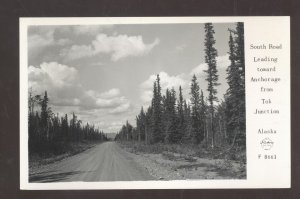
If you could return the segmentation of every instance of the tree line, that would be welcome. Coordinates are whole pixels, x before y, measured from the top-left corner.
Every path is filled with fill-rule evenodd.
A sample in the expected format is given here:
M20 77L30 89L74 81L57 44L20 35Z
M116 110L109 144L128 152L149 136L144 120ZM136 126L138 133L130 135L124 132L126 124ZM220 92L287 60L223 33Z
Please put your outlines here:
M214 38L215 31L212 23L206 23L204 27L205 29L205 63L209 67L205 70L208 96L206 98L201 90L196 75L193 75L190 86L190 96L189 100L183 99L182 88L180 85L178 95L174 88L167 88L163 95L162 91L159 74L153 84L153 96L151 104L148 108L141 107L140 113L136 117L136 128L127 122L116 135L116 140L128 140L143 142L147 144L162 143L191 143L198 144L202 143L209 147L213 148L217 145L230 145L234 146L245 147L246 143L245 129L245 71L244 48L244 28L243 23L237 23L235 30L227 29L230 33L228 45L229 45L229 56L230 64L227 69L227 82L229 86L224 96L224 99L220 101L217 96L217 88L220 84L218 80L217 58L218 54L215 45L216 41Z
M57 114L55 115L49 106L49 99L46 90L44 96L38 95L33 96L32 92L29 93L28 105L29 109L28 117L29 153L61 153L68 144L77 143L85 141L105 141L108 139L102 130L96 129L94 125L86 124L82 124L82 121L78 119L74 112L72 115L72 117L69 121L67 113L61 117Z

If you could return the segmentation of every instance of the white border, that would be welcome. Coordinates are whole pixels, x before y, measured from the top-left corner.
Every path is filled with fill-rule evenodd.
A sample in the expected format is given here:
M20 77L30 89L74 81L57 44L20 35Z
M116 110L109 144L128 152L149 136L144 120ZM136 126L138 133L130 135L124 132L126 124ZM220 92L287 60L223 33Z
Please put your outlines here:
M44 190L53 189L59 190L88 189L197 189L240 188L290 188L290 80L290 56L290 37L290 17L141 17L118 17L116 18L20 18L20 189ZM235 22L245 22L245 28L246 80L246 100L247 104L246 108L247 140L247 179L243 180L187 180L165 181L133 181L111 182L70 182L48 183L28 183L28 126L27 119L28 107L27 103L28 95L28 84L27 31L27 27L31 25L65 25L128 24L155 24L188 23L204 23L206 22L218 23ZM249 112L249 105L257 103L253 98L258 96L252 90L251 85L247 85L247 80L254 72L248 68L250 59L249 51L246 46L256 31L261 31L261 34L269 34L272 29L278 31L279 27L283 29L280 33L276 32L270 36L280 40L285 44L286 48L284 52L285 66L288 66L283 69L283 77L289 80L283 82L282 90L287 97L279 105L284 108L283 129L288 132L283 138L283 143L280 147L283 151L284 159L280 162L276 162L279 166L274 165L269 168L265 166L270 166L255 160L258 146L257 144L258 140L256 133L252 131L255 124ZM276 175L274 178L269 175ZM256 30L255 26L259 27Z

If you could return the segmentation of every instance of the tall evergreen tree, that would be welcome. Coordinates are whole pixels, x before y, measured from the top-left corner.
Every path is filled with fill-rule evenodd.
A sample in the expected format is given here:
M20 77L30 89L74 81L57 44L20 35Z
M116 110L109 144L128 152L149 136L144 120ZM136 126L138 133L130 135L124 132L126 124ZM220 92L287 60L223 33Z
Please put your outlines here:
M200 114L199 112L200 117L200 121L201 131L200 129L201 135L203 135L203 136L202 140L203 139L208 137L206 129L207 128L206 125L206 103L205 103L203 91L201 89L200 100Z
M64 117L59 118L58 114L54 115L51 110L51 108L48 104L49 100L46 90L42 99L39 94L33 97L33 95L29 95L29 112L30 116L28 120L29 148L29 153L45 154L51 154L49 153L57 154L64 153L67 148L69 148L64 145L71 146L73 141L78 142L83 141L83 139L92 140L99 140L103 141L107 139L99 129L95 129L94 126L90 127L88 125L82 128L81 126L81 122L74 113L69 125L68 120L68 116L66 113ZM40 108L40 112L36 111L36 114L33 114L34 106L39 104Z
M153 110L152 106L149 106L145 114L145 142L146 144L150 144L152 139L152 120Z
M139 114L136 118L137 131L138 135L138 141L140 141L145 140L145 131L146 121L146 117L145 113L143 109L143 107L141 107L141 110Z
M228 66L227 71L228 77L227 75L227 80L229 87L227 90L225 98L226 100L226 111L228 122L228 128L230 133L228 137L230 143L233 142L234 135L237 130L236 128L239 124L238 123L239 118L238 117L239 109L238 105L239 101L238 95L240 84L240 79L239 68L236 63L236 49L234 41L231 33L230 31L229 44L229 52L230 66Z
M164 142L168 143L169 141L170 143L170 137L171 119L171 113L170 109L171 99L171 93L169 89L167 87L165 95L162 97L163 109L163 122L164 138Z
M227 126L226 109L226 102L223 101L218 105L217 110L217 117L219 129L219 133L221 140L221 144L226 144L227 142Z
M181 141L184 134L185 128L186 128L186 124L184 114L184 104L182 90L181 85L179 88L179 97L177 105L178 107L177 106L178 112L178 121L179 119L178 126L178 133L180 137L180 141Z
M239 145L244 146L246 145L246 123L245 118L246 120L245 109L246 109L245 104L245 61L244 42L244 23L240 22L238 22L236 27L237 35L236 44L237 42L237 62L240 69L240 71L241 89L239 93L240 103L240 110L239 114L240 120L240 126L239 124L240 133L237 141Z
M225 111L226 113L228 136L227 136L229 143L233 143L237 141L238 145L245 146L245 77L244 48L244 34L243 23L237 23L236 30L230 30L229 45L229 53L230 65L227 69L227 80L229 87L225 95L226 109ZM235 34L235 38L233 38L232 33Z
M200 108L200 88L195 75L194 74L192 80L191 84L191 88L190 92L191 98L190 97L191 105L191 111L192 129L192 135L194 138L196 143L200 143L203 140L204 136L204 135L201 129L203 127L201 127Z
M70 131L71 137L70 135L71 139L76 139L77 134L76 133L76 129L77 117L74 113L73 111L72 118L70 121Z
M236 52L237 65L238 65L241 77L244 80L245 74L245 67L244 44L244 23L242 22L238 22L236 28L236 32L237 38L236 36L236 41L235 41L237 45ZM241 81L241 83L243 87L245 86L244 82L245 81Z
M190 105L187 104L186 100L184 100L183 105L184 119L185 123L184 134L182 140L184 141L182 142L189 143L192 141L193 141L193 135L192 137L193 131L192 125L191 112Z
M66 113L64 118L63 116L61 120L62 120L61 124L62 122L62 131L64 135L65 142L69 140L69 127L68 120L68 116Z
M133 134L132 136L133 131L133 127L127 120L126 122L126 139L128 140L132 140L133 138Z
M41 102L41 122L44 128L45 127L47 126L47 122L49 117L48 112L48 102L49 100L47 95L47 91L45 91L45 94L43 100Z
M176 93L174 88L172 88L169 92L167 100L168 101L167 108L167 112L169 124L170 125L168 129L169 141L173 143L178 143L181 139L180 131L178 129L178 118L176 110Z
M210 112L211 122L210 128L212 133L212 141L211 146L214 147L214 139L215 133L214 126L213 121L214 123L214 102L218 101L217 95L216 97L217 91L216 86L220 85L219 84L218 81L218 77L217 62L216 58L218 54L216 48L214 47L215 43L214 34L215 33L213 27L212 23L206 23L205 26L205 63L207 64L208 68L208 69L204 71L208 74L207 75L206 81L208 82L208 89L207 87L208 94L209 108Z
M51 110L48 106L49 99L47 93L47 91L46 90L43 98L40 103L41 103L41 120L42 134L42 138L48 140L49 136L49 127L48 123L51 115Z
M152 104L153 110L152 108L153 113L152 114L152 129L151 127L152 133L152 142L156 143L157 142L162 142L164 141L164 137L162 119L162 97L161 93L160 78L158 74L157 77L155 84L154 82L153 95Z

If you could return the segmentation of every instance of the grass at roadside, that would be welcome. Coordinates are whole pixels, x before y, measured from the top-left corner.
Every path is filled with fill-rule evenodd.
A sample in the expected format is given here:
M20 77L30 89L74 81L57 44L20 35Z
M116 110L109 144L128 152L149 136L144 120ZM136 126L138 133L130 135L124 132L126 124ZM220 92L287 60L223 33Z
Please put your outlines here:
M68 157L75 155L91 148L97 144L101 143L99 142L90 142L84 141L82 142L77 142L69 143L63 146L63 150L64 151L59 154L55 154L50 152L44 153L39 154L35 153L29 155L29 167L30 173L38 167L49 164L54 162L59 161Z
M136 154L136 157L139 163L145 167L152 175L158 179L168 180L191 179L246 179L246 154L244 150L233 148L230 150L226 150L229 148L221 147L213 149L198 145L176 144L164 144L160 143L151 145L145 145L144 143L132 142L124 142L119 142L120 146L129 152Z
M246 155L245 150L243 150L239 148L233 148L229 150L227 149L230 147L215 147L214 149L210 148L207 148L202 145L186 144L168 144L160 143L148 145L141 142L129 142L123 141L121 143L120 141L121 147L122 146L127 149L134 153L145 153L160 154L164 152L168 152L182 154L187 156L200 157L198 158L221 159L227 159L237 161L246 162Z

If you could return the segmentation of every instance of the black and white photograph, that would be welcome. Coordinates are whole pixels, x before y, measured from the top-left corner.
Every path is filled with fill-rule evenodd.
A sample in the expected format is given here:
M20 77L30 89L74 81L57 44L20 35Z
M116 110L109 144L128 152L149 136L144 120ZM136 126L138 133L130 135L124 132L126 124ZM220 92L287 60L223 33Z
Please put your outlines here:
M300 96L297 92L300 72L296 66L298 54L299 9L295 0L242 1L142 1L138 0L120 1L107 0L87 1L10 1L1 3L2 42L0 50L2 55L0 84L2 100L0 104L1 125L0 134L0 198L116 198L154 198L158 199L177 198L296 198L299 194L299 138L297 118Z
M29 182L34 183L69 182L145 181L198 180L229 179L246 179L246 137L244 23L238 21L229 23L137 24L59 25L30 25L27 30L28 66L28 168Z

